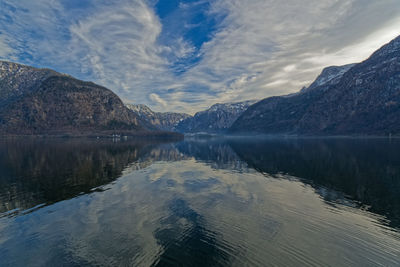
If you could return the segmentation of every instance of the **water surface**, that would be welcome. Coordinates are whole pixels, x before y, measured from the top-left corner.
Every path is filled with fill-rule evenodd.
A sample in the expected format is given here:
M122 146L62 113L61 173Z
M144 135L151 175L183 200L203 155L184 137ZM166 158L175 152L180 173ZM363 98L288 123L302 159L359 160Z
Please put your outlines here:
M0 139L0 266L277 266L380 266L400 266L400 141L383 139L232 139L190 140L173 143L138 140L34 139Z

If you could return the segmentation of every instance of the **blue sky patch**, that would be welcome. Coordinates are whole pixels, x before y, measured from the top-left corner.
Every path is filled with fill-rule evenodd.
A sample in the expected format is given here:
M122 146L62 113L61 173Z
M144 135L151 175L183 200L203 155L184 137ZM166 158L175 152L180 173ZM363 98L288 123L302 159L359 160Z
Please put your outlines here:
M170 55L171 65L171 70L176 74L181 74L183 73L201 60L200 50L203 44L211 39L218 26L219 20L214 16L209 14L210 4L208 1L200 0L195 1L173 0L170 1L162 0L157 2L155 9L161 21L163 26L159 41L163 44L168 45L172 47L176 46L176 40L182 40L191 49L188 54Z

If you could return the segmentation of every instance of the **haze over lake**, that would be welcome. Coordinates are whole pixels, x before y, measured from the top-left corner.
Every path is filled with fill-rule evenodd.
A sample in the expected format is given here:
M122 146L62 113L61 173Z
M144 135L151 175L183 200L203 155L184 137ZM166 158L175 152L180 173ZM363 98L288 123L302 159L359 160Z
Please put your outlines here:
M1 266L221 266L315 265L320 266L400 266L400 139L286 138L255 139L245 138L189 139L174 143L129 139L9 139L0 139L0 262Z

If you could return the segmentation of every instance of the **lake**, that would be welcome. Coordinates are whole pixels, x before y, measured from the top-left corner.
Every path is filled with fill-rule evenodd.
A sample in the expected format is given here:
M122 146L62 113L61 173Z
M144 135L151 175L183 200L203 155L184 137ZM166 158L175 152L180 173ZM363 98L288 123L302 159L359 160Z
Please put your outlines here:
M151 140L59 139L0 139L0 266L301 266L400 266L400 139L362 139L340 138L335 139L287 138L234 138L190 139L174 143Z

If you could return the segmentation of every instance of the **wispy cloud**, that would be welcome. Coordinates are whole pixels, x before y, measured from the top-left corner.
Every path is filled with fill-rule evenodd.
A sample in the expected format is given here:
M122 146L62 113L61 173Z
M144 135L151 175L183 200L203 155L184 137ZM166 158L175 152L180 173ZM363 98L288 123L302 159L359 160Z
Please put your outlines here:
M221 77L214 82L209 82L207 86L221 93L215 99L238 100L245 98L260 98L272 95L290 93L310 83L323 68L330 65L344 64L362 60L380 46L391 39L400 34L398 24L393 24L392 18L399 16L400 9L394 1L377 2L373 1L325 1L321 0L295 1L268 1L260 0L236 1L215 1L212 12L220 13L225 12L227 16L222 25L222 29L213 40L204 45L204 60L193 71L193 76L201 77L206 81L214 81L206 76ZM392 12L387 12L389 7L393 7ZM382 11L386 16L382 18Z
M386 42L400 34L400 6L397 0L376 1L372 0L308 0L304 1L290 0L286 1L264 0L203 0L188 4L179 4L174 12L168 16L158 14L153 0L84 1L46 0L27 1L1 0L0 5L0 58L38 66L47 67L107 86L128 102L148 104L156 110L164 110L193 112L207 107L214 103L258 98L295 92L312 81L324 67L361 61ZM201 21L190 20L190 16L199 17L199 8L203 21L207 20L210 27L200 27ZM195 38L198 34L206 36L200 41Z
M6 35L5 34L1 34L3 35L0 35L0 58L8 58L11 60L16 59L13 55L13 49L7 44L11 43L6 39L8 39Z
M167 106L167 102L164 99L160 98L160 96L154 93L151 93L149 96L150 99L156 103L160 105L164 108L168 107Z

